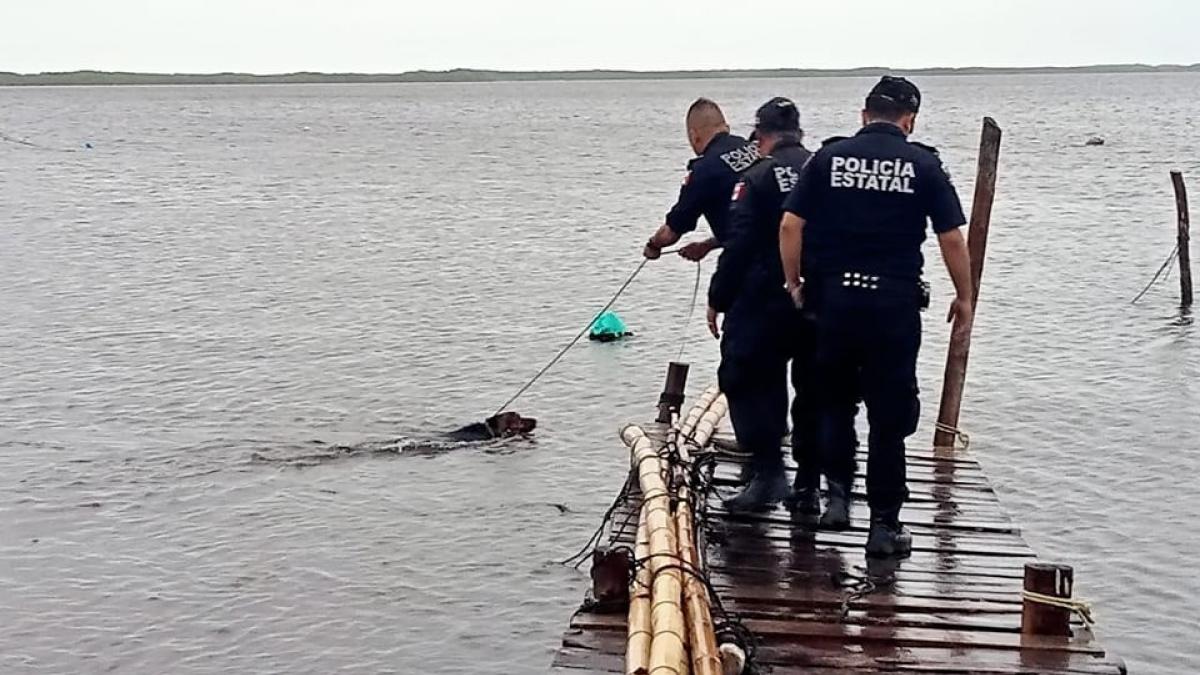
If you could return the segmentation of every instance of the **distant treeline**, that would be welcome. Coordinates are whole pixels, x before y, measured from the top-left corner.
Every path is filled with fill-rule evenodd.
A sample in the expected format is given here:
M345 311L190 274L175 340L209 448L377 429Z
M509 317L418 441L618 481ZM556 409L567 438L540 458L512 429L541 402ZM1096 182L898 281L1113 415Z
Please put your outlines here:
M330 73L306 72L260 75L240 73L178 74L84 71L23 74L0 72L0 86L38 85L45 86L90 85L166 85L352 83L459 82L700 79L705 78L787 78L853 76L873 77L898 72L910 75L1076 74L1097 73L1163 73L1200 72L1200 64L1169 65L1116 64L1070 67L994 68L990 67L899 69L868 67L849 69L756 69L734 70L658 71L597 70L569 71L503 71L468 69L441 71L416 71L392 74Z

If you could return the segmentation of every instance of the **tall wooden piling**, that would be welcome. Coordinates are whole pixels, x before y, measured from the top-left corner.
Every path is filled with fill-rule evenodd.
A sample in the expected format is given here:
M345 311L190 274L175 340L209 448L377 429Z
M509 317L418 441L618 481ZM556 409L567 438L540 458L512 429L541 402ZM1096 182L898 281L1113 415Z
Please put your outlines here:
M1181 305L1186 308L1193 304L1193 291L1190 261L1190 217L1185 184L1181 172L1172 170L1171 177L1174 189L1177 211L1177 230L1178 256L1180 268L1181 300Z
M969 226L968 241L971 263L972 295L972 308L977 304L986 251L987 240L995 194L1002 131L993 118L985 117L983 122L972 212ZM960 330L956 326L951 338L938 417L938 425L934 440L934 447L948 447L954 444L959 418L969 356L971 329Z

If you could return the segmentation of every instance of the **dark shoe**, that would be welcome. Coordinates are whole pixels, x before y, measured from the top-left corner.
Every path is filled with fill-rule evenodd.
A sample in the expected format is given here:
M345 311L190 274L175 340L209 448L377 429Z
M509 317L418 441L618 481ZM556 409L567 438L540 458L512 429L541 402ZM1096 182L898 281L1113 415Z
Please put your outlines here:
M912 549L912 536L898 521L873 518L870 527L866 548L866 554L870 557L901 557L910 554Z
M749 484L753 479L755 472L753 462L746 462L741 467L738 478L738 484L744 486Z
M819 515L821 511L820 494L818 488L810 486L798 475L786 500L785 504L797 515Z
M843 531L850 527L850 510L849 491L847 487L839 483L829 481L827 495L826 508L819 521L819 527L824 530Z
M740 494L724 502L725 508L732 512L763 512L771 510L788 495L788 488L785 478L776 473L771 475L756 475Z

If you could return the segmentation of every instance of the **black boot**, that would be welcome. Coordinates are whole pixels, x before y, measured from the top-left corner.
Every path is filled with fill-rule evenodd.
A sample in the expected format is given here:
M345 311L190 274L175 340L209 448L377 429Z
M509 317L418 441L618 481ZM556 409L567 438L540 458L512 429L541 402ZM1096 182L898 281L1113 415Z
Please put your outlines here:
M785 501L786 505L797 515L805 515L814 516L820 514L821 508L819 488L811 485L811 481L805 476L798 472L789 495Z
M732 512L763 512L772 510L778 503L787 497L788 491L786 480L779 472L758 471L740 494L724 502L725 508Z
M748 485L753 480L755 473L754 463L750 462L746 462L742 466L739 472L738 480L738 484L744 486Z
M873 515L871 522L866 548L866 554L870 557L901 557L909 555L912 549L912 536L899 521L897 515L877 516Z
M829 480L828 484L826 508L820 519L819 527L826 530L843 531L850 527L850 496L848 486Z

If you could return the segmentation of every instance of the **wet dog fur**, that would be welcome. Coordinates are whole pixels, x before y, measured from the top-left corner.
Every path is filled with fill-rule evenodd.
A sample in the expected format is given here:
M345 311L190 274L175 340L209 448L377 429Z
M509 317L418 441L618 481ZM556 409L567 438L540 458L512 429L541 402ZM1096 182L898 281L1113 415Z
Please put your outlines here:
M449 440L464 442L478 442L527 435L533 432L537 425L537 419L522 416L514 412L504 412L488 418L484 421L465 426L447 434Z

